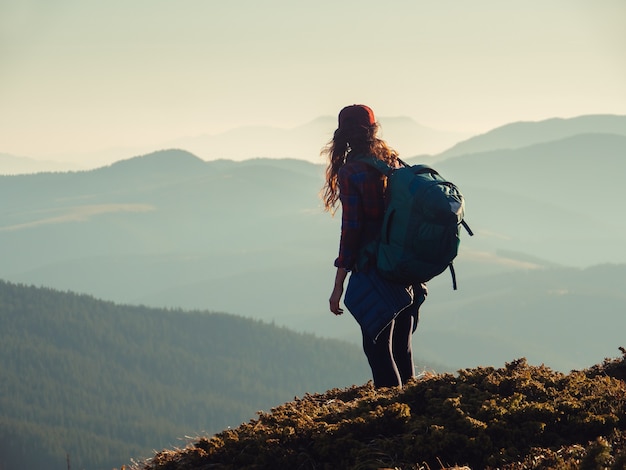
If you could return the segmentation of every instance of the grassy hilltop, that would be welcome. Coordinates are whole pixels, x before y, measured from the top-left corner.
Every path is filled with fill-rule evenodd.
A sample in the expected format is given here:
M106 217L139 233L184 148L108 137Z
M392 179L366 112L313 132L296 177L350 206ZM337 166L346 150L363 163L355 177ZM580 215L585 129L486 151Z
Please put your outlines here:
M542 366L530 366L524 358L508 363L502 368L483 367L459 371L457 375L447 374L431 374L414 381L402 390L393 389L377 390L368 384L311 395L284 404L235 429L229 429L210 437L203 437L183 449L160 451L150 460L134 467L138 470L258 469L388 469L417 470L455 468L519 470L528 469L626 469L626 350L620 348L623 358L609 360L585 370L563 374Z

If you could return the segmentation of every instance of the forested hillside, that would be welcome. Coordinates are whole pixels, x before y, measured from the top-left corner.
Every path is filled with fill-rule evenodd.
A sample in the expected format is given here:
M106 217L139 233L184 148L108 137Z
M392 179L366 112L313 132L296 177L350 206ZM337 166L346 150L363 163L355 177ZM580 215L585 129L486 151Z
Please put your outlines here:
M107 470L166 446L177 446L186 435L210 434L249 420L259 410L266 410L295 396L339 386L364 383L368 380L367 366L358 347L339 342L296 333L258 321L220 313L158 309L120 305L86 296L0 281L0 469L5 470L43 470L66 468L66 458L69 453L72 469Z

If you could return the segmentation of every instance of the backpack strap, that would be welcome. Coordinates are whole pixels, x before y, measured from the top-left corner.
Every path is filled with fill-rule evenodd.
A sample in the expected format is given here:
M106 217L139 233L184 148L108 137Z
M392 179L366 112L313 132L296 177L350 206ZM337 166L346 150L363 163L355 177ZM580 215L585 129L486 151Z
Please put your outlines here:
M354 158L367 164L375 168L388 177L397 169L390 166L384 161L377 158L371 155L361 154L357 154ZM411 167L414 171L415 174L429 173L439 175L437 171L428 165L424 164L410 165L399 158L396 160L404 167Z
M467 223L463 220L461 220L461 222L462 226L466 229L467 233L471 236L475 235Z
M449 265L449 267L452 279L453 289L453 290L457 290L457 284L455 271L452 261Z
M417 174L429 173L433 174L438 175L440 176L439 172L434 169L428 165L424 164L419 164L413 166L414 173ZM406 163L405 166L407 166Z
M371 155L359 154L355 156L355 159L367 164L372 167L373 167L379 171L384 175L388 177L390 176L394 169L394 168L390 167L387 163L383 161L378 159Z

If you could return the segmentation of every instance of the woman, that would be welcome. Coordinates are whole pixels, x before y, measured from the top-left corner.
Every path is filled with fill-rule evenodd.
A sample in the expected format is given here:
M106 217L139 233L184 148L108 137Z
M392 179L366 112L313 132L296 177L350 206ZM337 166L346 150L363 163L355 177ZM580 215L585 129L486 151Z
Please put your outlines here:
M341 109L338 118L338 127L332 139L322 152L328 157L325 185L322 192L325 209L333 214L339 201L342 208L342 218L339 254L335 262L336 271L334 287L329 300L331 312L338 316L343 313L340 303L347 275L361 260L359 253L367 244L376 240L381 228L384 215L386 178L376 169L356 158L359 155L370 155L384 161L393 167L398 166L398 153L376 136L379 128L371 109L364 105L352 105ZM388 327L374 340L362 330L364 351L368 360L376 387L390 387L405 384L414 374L411 337L417 323L418 303L402 311Z

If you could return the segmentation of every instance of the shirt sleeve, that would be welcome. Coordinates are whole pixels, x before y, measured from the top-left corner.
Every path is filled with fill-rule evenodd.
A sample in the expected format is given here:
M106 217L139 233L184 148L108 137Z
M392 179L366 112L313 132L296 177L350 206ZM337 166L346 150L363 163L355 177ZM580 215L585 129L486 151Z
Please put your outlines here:
M346 171L340 171L338 177L338 181L342 211L341 233L339 247L339 254L335 262L335 267L344 268L350 270L355 266L358 251L361 244L361 237L363 225L363 205L362 194L358 191L358 186L354 180L354 174Z

